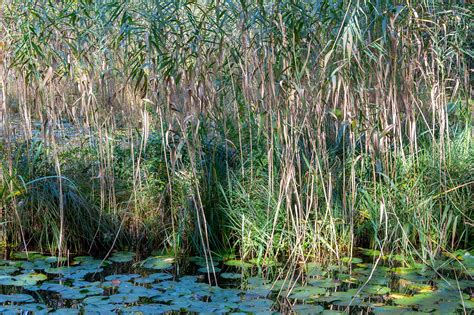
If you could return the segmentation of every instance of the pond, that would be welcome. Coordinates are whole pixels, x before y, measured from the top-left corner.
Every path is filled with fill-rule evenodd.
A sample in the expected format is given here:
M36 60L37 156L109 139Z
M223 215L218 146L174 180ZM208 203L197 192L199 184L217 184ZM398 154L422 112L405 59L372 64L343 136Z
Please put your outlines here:
M434 268L419 264L409 267L397 262L397 255L388 258L391 260L376 260L368 249L362 258L344 258L341 265L321 266L311 263L303 270L293 273L291 278L283 272L281 279L271 281L263 277L262 269L249 263L234 259L214 258L211 266L204 258L192 257L184 263L177 264L172 257L153 256L140 261L132 252L115 252L106 260L85 256L79 256L69 260L63 258L58 265L58 258L45 256L39 253L15 253L13 260L0 260L0 313L5 314L117 314L167 314L178 313L275 314L279 313L312 314L336 314L340 313L369 314L409 314L414 313L455 314L472 313L474 306L474 256L465 251L437 261ZM208 266L215 271L216 276L208 273ZM275 266L273 275L278 275L279 268ZM178 277L178 271L186 273Z

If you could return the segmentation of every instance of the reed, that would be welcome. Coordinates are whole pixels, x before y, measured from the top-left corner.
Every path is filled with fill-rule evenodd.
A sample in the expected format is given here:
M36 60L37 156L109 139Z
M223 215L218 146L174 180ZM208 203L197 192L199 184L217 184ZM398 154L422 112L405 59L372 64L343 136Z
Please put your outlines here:
M283 260L295 268L308 261L334 261L354 254L358 246L405 254L406 259L428 261L441 253L472 245L474 158L470 74L472 66L471 32L472 8L462 1L407 1L395 6L392 1L216 1L34 1L4 0L1 7L2 109L2 206L9 242L24 248L48 245L52 252L88 250L92 245L79 242L84 231L77 230L77 214L88 219L81 226L107 246L133 247L140 250L169 249L178 255L198 252L211 259L210 252L229 247L245 258L263 262ZM33 224L19 215L19 209L44 213L43 227L52 230L49 237L31 236L29 244L22 234L33 229ZM52 165L47 176L34 168L30 156L35 159L36 143L42 143L45 161ZM26 165L15 163L15 153L21 144ZM46 203L30 199L39 192ZM45 175L53 190L40 183ZM28 182L38 183L41 187L29 187ZM92 206L80 206L84 199ZM15 193L20 182L22 194Z

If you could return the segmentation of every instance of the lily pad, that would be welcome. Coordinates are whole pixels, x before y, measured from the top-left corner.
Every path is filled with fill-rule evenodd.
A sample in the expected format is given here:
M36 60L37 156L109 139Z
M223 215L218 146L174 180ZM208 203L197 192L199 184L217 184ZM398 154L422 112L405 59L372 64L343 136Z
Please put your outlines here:
M174 277L170 274L166 273L152 273L154 274L149 274L147 277L156 281L170 280Z
M439 297L436 295L432 293L419 293L421 294L416 294L412 296L402 296L400 297L395 295L391 295L391 297L394 297L394 303L398 305L404 306L425 305L431 305L439 301Z
M307 286L301 286L303 287L298 287L288 296L293 299L304 300L305 300L319 297L319 295L325 294L327 290L326 289L321 287Z
M241 279L242 275L238 273L221 273L220 276L221 278L226 279L233 279L233 280L237 279Z
M201 273L213 273L213 271L216 272L216 273L221 271L221 269L217 267L212 268L202 267L198 269L198 272Z
M114 294L109 296L109 299L110 303L117 304L129 304L138 302L138 301L140 297L139 295L131 293L132 294L126 294L120 293L122 294Z
M354 257L344 257L340 260L345 263L358 264L363 262L364 261L360 258Z
M161 270L165 270L171 268L174 261L174 258L170 257L162 257L158 256L156 257L150 257L144 260L141 264L142 267L148 269Z
M404 314L410 310L411 309L398 306L376 306L378 307L374 307L373 310L372 310L375 315L393 315L391 314L398 315Z
M292 307L292 310L297 314L303 315L318 314L323 312L324 311L324 307L320 305L306 304L297 304Z
M21 303L30 302L34 302L34 300L32 296L27 294L11 294L7 295L3 294L0 294L0 303L11 302Z
M136 255L135 253L131 252L124 251L120 251L112 254L108 259L109 260L116 263L124 263L132 261Z
M119 280L117 281L125 282L129 281L135 278L139 278L141 276L138 274L117 274L115 275L110 275L105 277L105 280L110 281Z
M369 286L365 286L362 291L371 295L384 295L390 292L391 291L390 288L382 286L376 285L367 285Z
M311 280L307 283L313 286L325 288L335 288L341 285L341 282L336 280L330 279L323 279L319 280Z
M234 260L228 260L224 262L225 265L230 266L245 268L249 268L253 267L253 265L247 262L240 260L232 259Z
M323 271L321 265L314 263L308 263L306 266L306 272L307 276L324 276L328 273L325 271Z
M62 315L76 315L80 314L80 313L79 309L73 308L62 308L58 309L49 313L49 314Z

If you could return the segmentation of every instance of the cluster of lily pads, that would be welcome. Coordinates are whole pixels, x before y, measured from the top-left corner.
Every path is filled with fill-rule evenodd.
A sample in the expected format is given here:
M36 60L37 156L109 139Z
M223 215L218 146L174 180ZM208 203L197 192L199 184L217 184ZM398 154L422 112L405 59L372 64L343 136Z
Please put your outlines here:
M28 312L39 314L49 313L58 314L154 314L187 312L196 313L285 313L290 311L299 314L331 314L362 310L380 314L406 314L414 312L432 312L442 314L454 314L462 310L472 311L474 307L474 282L471 277L474 266L474 257L467 253L448 263L456 272L461 269L451 262L462 260L463 274L463 279L454 280L443 276L439 271L422 265L392 268L365 263L359 257L344 258L340 265L322 267L316 264L307 264L304 279L269 281L255 274L252 263L231 259L226 260L218 259L208 260L196 257L190 259L196 267L194 275L175 277L175 263L173 257L153 256L135 263L135 254L130 252L115 252L105 260L82 256L71 259L44 256L38 253L18 253L13 260L0 260L0 285L2 289L0 296L0 314L16 314ZM208 275L217 274L220 286L208 284ZM120 268L134 273L120 273Z

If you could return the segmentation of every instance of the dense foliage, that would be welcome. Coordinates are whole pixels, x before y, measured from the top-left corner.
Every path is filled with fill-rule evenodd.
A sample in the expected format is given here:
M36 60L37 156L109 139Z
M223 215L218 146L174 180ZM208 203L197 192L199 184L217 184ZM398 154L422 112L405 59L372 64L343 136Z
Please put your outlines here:
M180 254L233 250L244 259L267 263L278 259L289 262L288 268L309 260L329 261L350 255L360 246L371 247L385 253L403 253L407 259L430 261L438 254L472 246L474 218L474 152L470 76L472 72L472 7L460 1L390 1L386 0L230 1L71 0L65 1L2 0L0 9L2 104L0 111L2 164L0 186L3 232L8 246L64 253L107 248L131 248L143 251L157 249Z

